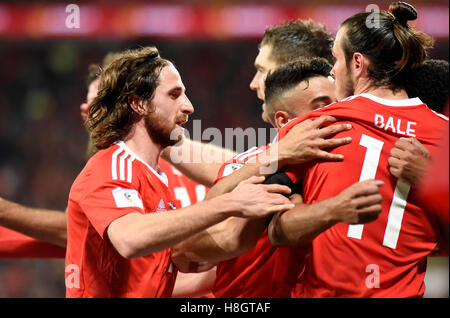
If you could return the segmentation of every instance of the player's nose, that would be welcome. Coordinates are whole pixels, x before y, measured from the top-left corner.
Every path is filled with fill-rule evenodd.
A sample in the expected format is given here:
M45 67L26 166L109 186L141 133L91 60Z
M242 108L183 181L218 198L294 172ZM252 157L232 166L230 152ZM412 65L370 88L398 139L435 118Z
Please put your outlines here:
M259 72L256 72L252 80L249 85L251 90L256 91L258 90L259 84Z
M185 94L185 98L182 105L182 109L181 107L182 112L189 115L193 113L194 112L194 108L188 97Z
M330 72L330 74L335 80L335 68L334 65Z

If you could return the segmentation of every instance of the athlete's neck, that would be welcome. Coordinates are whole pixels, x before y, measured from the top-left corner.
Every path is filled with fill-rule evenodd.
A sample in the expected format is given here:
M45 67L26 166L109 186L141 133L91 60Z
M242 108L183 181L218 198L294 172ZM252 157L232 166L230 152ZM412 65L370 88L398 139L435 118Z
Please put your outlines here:
M403 89L398 90L394 91L390 88L386 87L374 87L370 85L364 85L359 88L360 89L355 88L354 96L355 95L359 95L363 93L367 93L375 96L378 97L386 99L397 100L407 99L409 98L405 90Z
M156 170L157 170L160 154L163 148L162 146L156 143L151 139L144 126L137 123L134 127L126 140L124 141L127 147L137 155L151 167Z

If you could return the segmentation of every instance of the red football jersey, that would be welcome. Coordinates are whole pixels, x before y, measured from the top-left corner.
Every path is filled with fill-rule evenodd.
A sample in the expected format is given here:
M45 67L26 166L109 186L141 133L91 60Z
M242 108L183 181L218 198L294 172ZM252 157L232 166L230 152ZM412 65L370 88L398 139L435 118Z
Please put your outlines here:
M0 258L65 258L66 249L52 244L48 244L4 227L0 227Z
M440 140L449 127L447 118L432 111L417 98L404 100L390 100L379 98L369 94L361 94L333 104L292 121L280 130L279 135L280 139L296 124L308 118L314 119L321 115L330 115L335 117L341 122L348 122L353 125L351 130L337 134L336 137L352 136L352 143L335 149L331 153L342 153L345 157L344 162L324 162L288 167L284 169L294 182L302 182L304 202L313 203L336 195L345 188L358 181L369 179L383 180L385 184L380 188L383 210L376 221L363 225L350 225L339 223L321 234L313 242L312 253L307 262L305 272L300 278L293 296L300 297L418 297L423 295L425 289L424 282L427 256L433 251L439 239L439 231L437 222L433 215L428 214L419 206L417 190L393 177L389 172L388 159L392 148L399 137L415 137L434 154Z
M170 190L173 196L176 200L179 206L183 208L199 202L203 200L208 190L205 186L197 183L193 181L184 175L169 163L163 159L159 159L159 167L163 170L167 177Z
M68 212L68 241L66 259L66 297L171 297L176 275L176 269L172 264L170 258L170 249L131 259L126 259L119 255L107 238L105 232L112 221L129 213L176 213L172 211L165 211L175 209L175 202L169 189L167 179L164 173L155 171L128 148L122 141L106 149L100 151L91 158L72 186L69 197Z
M230 260L219 262L217 266L216 275L216 279L213 288L213 293L215 297L222 298L265 298L290 297L291 290L295 285L298 268L302 266L303 260L305 253L303 248L287 248L289 247L277 248L273 247L269 240L266 229L254 248L250 251L244 254ZM217 181L225 177L240 168L260 153L264 151L265 147L258 148L254 147L246 152L237 155L225 163L220 169Z

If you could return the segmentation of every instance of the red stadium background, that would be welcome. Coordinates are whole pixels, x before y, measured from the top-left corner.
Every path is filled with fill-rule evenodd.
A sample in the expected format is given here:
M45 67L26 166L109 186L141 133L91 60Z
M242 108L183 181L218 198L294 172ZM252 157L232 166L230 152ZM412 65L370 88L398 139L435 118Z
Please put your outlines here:
M99 63L107 52L149 45L156 45L164 57L174 61L180 72L195 110L187 129L192 129L192 120L202 119L202 129L215 126L222 131L227 127L239 127L270 128L260 120L260 103L248 86L254 73L253 62L257 54L257 46L267 26L279 24L290 19L310 19L323 23L333 34L344 19L374 4L385 10L391 1L341 1L337 0L305 1L138 1L1 1L0 9L0 196L29 206L65 210L71 184L84 165L87 136L79 114L79 106L86 98L85 77L89 63ZM0 259L0 297L64 297L64 260L22 260ZM449 20L448 1L422 1L409 1L419 11L419 18L411 24L434 37L437 41L430 57L449 61ZM448 297L448 258L434 258L430 263L427 279L427 297ZM69 17L74 11L72 3L79 12L79 22Z

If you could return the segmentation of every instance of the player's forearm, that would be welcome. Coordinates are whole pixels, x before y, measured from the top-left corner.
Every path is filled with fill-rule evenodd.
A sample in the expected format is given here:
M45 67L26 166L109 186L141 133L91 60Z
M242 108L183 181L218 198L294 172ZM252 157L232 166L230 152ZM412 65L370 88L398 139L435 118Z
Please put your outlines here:
M266 218L256 219L229 218L225 221L195 235L175 246L172 250L172 259L179 268L181 267L186 271L190 267L190 263L207 262L215 263L236 257L251 250L255 245L265 228Z
M125 258L131 258L143 256L169 248L186 239L190 236L207 228L212 225L220 222L233 215L237 208L233 207L233 202L228 201L226 195L213 200L201 202L196 204L176 211L160 213L149 213L144 215L139 213L131 213L117 219L110 224L107 231L110 240L118 252Z
M0 225L47 243L53 244L62 247L66 247L67 237L67 223L66 214L62 211L29 208L0 198Z
M174 288L172 295L172 298L185 298L200 297L207 294L211 292L215 280L216 274L216 268L214 267L208 271L200 273L178 273Z
M284 213L274 215L268 229L269 239L274 246L279 246L296 245L294 246L304 245L310 242L319 234L334 225L339 221L336 214L332 199L328 199L312 204L297 204L295 208Z
M222 163L232 158L235 154L233 151L213 145L203 143L189 139L187 139L179 146L169 147L163 150L161 157L168 161L189 178L208 187L212 186L214 182Z

